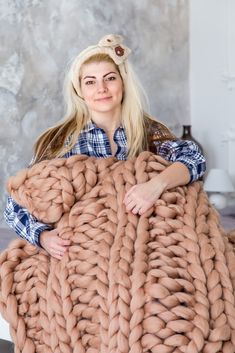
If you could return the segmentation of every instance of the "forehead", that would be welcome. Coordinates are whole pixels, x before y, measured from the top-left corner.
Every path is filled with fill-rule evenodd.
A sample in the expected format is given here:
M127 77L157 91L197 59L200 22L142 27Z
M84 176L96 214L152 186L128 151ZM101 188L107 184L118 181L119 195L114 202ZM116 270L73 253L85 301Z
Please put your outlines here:
M85 64L82 65L80 74L81 78L87 76L102 76L110 72L114 72L118 73L118 71L114 63L109 62L105 61L101 61L99 62L93 62Z

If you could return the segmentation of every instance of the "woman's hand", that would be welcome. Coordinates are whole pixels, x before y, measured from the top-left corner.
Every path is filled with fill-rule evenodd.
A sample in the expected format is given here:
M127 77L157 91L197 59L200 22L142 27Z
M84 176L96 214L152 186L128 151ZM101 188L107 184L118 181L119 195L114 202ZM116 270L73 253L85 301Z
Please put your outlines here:
M70 240L66 240L62 239L58 236L58 232L56 229L48 231L43 231L40 235L40 243L43 248L53 257L58 259L61 260L63 256L71 242Z
M127 211L131 211L135 214L139 214L141 215L154 205L154 204L161 196L163 192L174 187L188 184L190 180L190 176L188 168L184 164L180 162L174 162L163 171L157 175L147 182L133 186L127 193L124 199L124 203L126 206Z
M133 186L127 193L124 199L124 203L126 206L127 211L132 211L133 214L138 214L142 215L144 213L154 205L154 204L159 198L164 190L165 186L165 184L159 180L159 181L155 178L145 183L144 183Z

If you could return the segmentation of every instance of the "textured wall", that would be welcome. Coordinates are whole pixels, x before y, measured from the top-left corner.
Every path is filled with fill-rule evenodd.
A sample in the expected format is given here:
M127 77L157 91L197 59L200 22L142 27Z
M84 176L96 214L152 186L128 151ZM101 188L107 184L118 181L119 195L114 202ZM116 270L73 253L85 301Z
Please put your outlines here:
M6 196L4 184L8 176L25 166L31 157L33 142L39 133L62 117L63 113L63 107L61 90L64 74L64 69L69 60L88 45L95 44L104 35L110 33L118 33L124 36L126 44L131 47L133 52L131 60L149 97L151 113L169 125L176 131L181 124L189 119L188 84L188 0L121 0L117 1L101 0L92 1L82 0L0 0L0 147L0 163L1 167L0 180L0 225L4 225L2 218L2 211L4 207Z

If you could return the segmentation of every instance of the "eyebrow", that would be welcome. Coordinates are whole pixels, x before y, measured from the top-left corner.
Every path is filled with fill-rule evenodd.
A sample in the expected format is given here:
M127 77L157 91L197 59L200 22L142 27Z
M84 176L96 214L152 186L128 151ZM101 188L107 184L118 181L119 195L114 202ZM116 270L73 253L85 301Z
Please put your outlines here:
M102 77L104 78L109 75L112 74L119 74L116 72L111 72L113 71L109 72ZM83 79L83 80L89 78L95 79L97 77L93 76L85 76Z

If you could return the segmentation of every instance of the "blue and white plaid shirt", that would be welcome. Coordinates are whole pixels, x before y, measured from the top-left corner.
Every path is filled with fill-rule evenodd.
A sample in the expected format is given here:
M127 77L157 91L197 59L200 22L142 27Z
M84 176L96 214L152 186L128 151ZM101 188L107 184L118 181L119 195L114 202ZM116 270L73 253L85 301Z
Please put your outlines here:
M206 167L205 159L198 147L193 141L177 140L169 140L165 141L159 141L155 142L156 149L156 153L169 161L175 162L178 161L184 163L188 168L190 175L190 182L196 181L198 179L205 173ZM34 245L40 246L40 235L42 231L51 229L51 227L45 224L40 222L24 208L20 206L9 196L4 214L5 219L9 226L14 229L17 234ZM107 158L112 156L111 147L107 136L104 130L91 122L81 131L77 142L73 148L63 156L66 158L79 154L83 154L99 158ZM126 160L127 148L126 150L127 142L125 131L123 127L119 127L115 132L114 137L114 141L117 145L117 150L115 156L118 160Z

